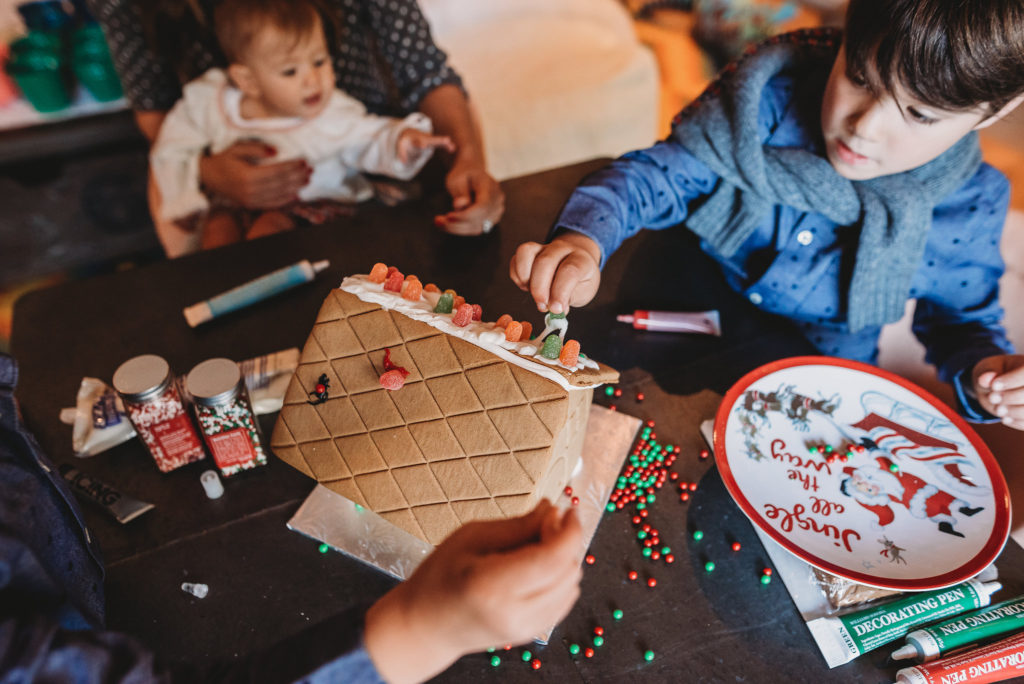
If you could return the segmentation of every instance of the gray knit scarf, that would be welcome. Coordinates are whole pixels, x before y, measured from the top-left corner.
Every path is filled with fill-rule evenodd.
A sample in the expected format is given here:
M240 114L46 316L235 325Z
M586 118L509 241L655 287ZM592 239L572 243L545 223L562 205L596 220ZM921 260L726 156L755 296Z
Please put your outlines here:
M761 145L757 128L760 98L769 80L782 72L793 73L797 79L832 65L841 40L838 31L799 31L774 38L727 70L688 108L677 117L671 137L720 176L722 180L703 204L691 213L686 225L725 257L731 256L769 214L774 205L787 205L802 211L820 213L841 226L860 226L860 235L848 298L847 322L852 332L898 320L903 314L912 279L921 261L935 205L975 174L982 160L976 134L972 132L931 162L912 170L864 181L851 181L837 174L826 158L808 150Z

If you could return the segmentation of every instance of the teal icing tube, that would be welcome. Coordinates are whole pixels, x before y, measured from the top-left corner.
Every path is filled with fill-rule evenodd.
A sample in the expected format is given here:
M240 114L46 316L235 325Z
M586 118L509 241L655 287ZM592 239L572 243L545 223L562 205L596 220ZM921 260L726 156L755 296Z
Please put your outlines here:
M982 583L974 578L963 583L942 589L914 593L884 604L840 616L818 618L806 623L830 668L843 664L862 654L903 637L915 626L990 605L990 595L1003 586L997 582Z
M184 309L184 315L190 327L195 327L214 318L261 301L283 291L312 280L316 274L329 266L329 262L325 260L312 263L308 260L304 260L255 279L205 301L195 304Z
M1009 632L1024 630L1024 595L992 605L987 608L912 632L907 635L907 644L891 654L894 660L916 658L926 662L933 660L952 650Z

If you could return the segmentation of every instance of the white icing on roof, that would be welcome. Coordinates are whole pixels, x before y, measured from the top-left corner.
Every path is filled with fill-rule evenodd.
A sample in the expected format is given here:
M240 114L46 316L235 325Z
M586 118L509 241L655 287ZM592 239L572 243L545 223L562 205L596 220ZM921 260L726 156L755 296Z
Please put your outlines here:
M578 366L571 368L563 366L557 361L540 356L538 346L530 342L509 342L501 329L496 327L494 322L473 321L463 328L452 323L453 314L434 313L433 309L440 297L439 293L424 292L418 301L411 301L403 298L400 293L384 290L383 285L371 282L365 274L346 277L339 288L356 296L363 301L380 305L384 309L397 311L412 319L425 323L443 332L478 346L508 362L535 373L558 384L566 390L574 390L595 387L604 383L596 382L585 385L571 385L565 377L550 366L557 365L571 373L586 367L598 369L598 363L581 355Z

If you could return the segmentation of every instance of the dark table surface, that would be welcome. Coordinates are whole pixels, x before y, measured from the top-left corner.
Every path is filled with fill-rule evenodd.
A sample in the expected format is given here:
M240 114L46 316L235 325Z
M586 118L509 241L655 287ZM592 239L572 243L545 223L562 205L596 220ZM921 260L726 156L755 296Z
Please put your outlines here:
M202 662L234 658L385 592L394 580L341 554L318 554L316 543L284 527L314 483L274 458L267 467L226 480L224 497L208 501L197 478L209 461L161 474L137 439L83 462L73 458L69 428L58 421L59 409L72 405L82 376L110 379L119 363L142 352L160 354L181 374L208 357L227 356L239 360L303 344L324 296L347 274L364 272L381 260L479 301L490 319L506 312L542 324L529 298L508 280L508 261L524 240L542 240L576 181L604 162L594 161L504 182L508 209L500 226L490 235L474 238L449 237L432 228L431 216L444 208L440 194L395 208L366 205L351 219L31 293L16 303L11 350L22 366L18 392L26 420L55 462L73 462L83 470L157 506L126 526L85 505L88 523L101 544L107 564L108 626L140 636L164 657ZM597 299L570 316L573 332L588 354L624 371L618 409L655 422L660 441L682 445L683 457L673 466L683 480L700 482L689 503L668 495L657 498L649 518L677 559L673 565L643 560L627 514L605 515L590 548L598 561L585 570L580 601L544 647L531 648L544 664L536 673L520 660L515 648L495 670L483 654L467 656L438 679L449 681L865 681L893 681L895 671L884 648L829 671L781 583L759 584L760 569L770 563L750 524L729 497L711 459L699 460L699 421L712 417L724 391L743 374L773 359L814 352L789 325L761 314L724 284L716 268L684 230L648 232L626 243L608 262ZM181 308L300 259L329 259L332 265L313 282L193 330L186 325ZM637 309L720 310L725 334L720 338L640 332L614 321L615 314ZM997 598L1024 593L1024 551L1011 541L998 563L1006 589ZM593 659L571 659L566 644L588 642L594 626L604 626L606 642ZM208 583L210 595L202 601L180 591L182 580ZM659 580L656 589L626 579L630 568ZM620 623L609 617L615 607L626 612ZM265 434L273 428L274 415L263 417ZM701 543L691 540L694 528L705 531ZM717 561L713 574L703 571L706 560ZM652 663L642 659L646 648L657 653Z

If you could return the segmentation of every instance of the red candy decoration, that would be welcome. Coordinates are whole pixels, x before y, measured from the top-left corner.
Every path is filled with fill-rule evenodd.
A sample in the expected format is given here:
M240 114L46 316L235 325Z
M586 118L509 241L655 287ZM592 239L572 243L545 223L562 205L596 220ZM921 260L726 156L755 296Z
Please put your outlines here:
M482 306L478 304L472 304L471 306L473 310L472 319L474 321L482 321Z
M567 496L572 496L573 490L571 486L566 486L564 490L564 494Z
M733 542L731 546L731 547L734 552L738 552L741 548L741 544L738 542Z
M673 561L675 561L674 555L670 554L669 554L665 556L665 562L670 564L675 562Z
M763 575L771 576L772 574L772 569L767 567L762 570Z
M464 303L457 308L452 320L453 324L459 327L465 327L471 322L473 313L472 306Z
M584 656L587 658L591 658L593 657L595 652L593 648L592 648L587 647L584 651Z
M657 583L657 582L656 578L652 577L647 580L647 585L651 588L652 588L656 587Z
M644 401L645 396L643 392L638 392L636 395L636 402L640 402Z
M400 389L404 386L405 378L409 375L409 371L391 362L390 357L390 349L385 349L385 355L383 364L385 371L380 377L380 385L386 389L393 391Z
M572 505L576 506L579 505L580 501L578 497L574 496L573 496L571 500Z
M628 574L628 578L630 581L634 581L638 579L638 573L635 571L630 571Z
M589 554L585 557L585 562L589 565L593 565L596 561L595 555Z
M542 664L540 660L535 658L531 662L531 666L533 670L538 670L541 668Z
M404 279L404 275L396 269L387 276L384 285L384 290L395 292L401 292Z
M600 626L596 626L593 631L593 633L597 636L603 636L604 632L603 628Z

